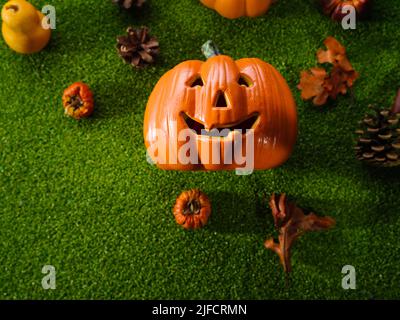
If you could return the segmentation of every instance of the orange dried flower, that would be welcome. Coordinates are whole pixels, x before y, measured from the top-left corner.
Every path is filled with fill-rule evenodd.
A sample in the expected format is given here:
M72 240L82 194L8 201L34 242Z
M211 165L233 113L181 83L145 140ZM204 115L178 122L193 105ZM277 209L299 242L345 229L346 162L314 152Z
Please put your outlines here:
M65 110L65 114L74 118L78 120L90 116L94 109L94 102L93 95L88 85L84 83L80 82L76 82L70 86L64 91L62 99L63 105Z

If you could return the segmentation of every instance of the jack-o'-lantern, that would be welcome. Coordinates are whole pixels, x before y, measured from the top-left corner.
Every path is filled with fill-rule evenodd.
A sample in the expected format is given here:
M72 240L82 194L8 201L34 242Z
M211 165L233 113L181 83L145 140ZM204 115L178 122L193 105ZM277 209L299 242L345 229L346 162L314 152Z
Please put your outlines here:
M213 45L209 42L203 48L208 58L207 62L197 61L187 61L180 64L165 74L156 85L148 101L144 122L144 138L149 156L160 169L175 170L216 170L247 169L246 165L251 165L253 169L269 169L280 165L289 158L297 138L297 116L295 102L286 81L278 71L268 63L256 58L247 58L234 61L231 57L218 54L217 50L213 50ZM182 162L182 153L186 156ZM238 151L240 156L236 157Z
M222 16L230 19L234 19L245 16L246 17L256 17L265 14L268 10L273 0L200 0L204 5L218 12Z

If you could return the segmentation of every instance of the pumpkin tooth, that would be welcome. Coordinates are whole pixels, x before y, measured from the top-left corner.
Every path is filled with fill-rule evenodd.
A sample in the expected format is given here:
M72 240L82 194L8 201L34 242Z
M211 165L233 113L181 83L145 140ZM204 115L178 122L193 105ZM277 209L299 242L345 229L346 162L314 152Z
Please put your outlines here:
M254 129L255 126L260 115L255 114L247 119L236 124L228 125L221 127L215 127L211 129L206 128L206 126L199 121L198 121L184 113L181 114L188 128L194 130L197 135L203 135L213 137L219 137L224 138L228 137L231 132L239 130L243 135L247 130Z

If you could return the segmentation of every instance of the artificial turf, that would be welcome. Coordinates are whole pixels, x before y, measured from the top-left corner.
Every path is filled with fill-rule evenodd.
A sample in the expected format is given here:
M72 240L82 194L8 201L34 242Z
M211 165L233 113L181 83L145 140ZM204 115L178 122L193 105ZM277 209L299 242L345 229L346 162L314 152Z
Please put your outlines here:
M0 299L143 299L150 298L181 299L341 299L400 298L400 169L372 169L359 163L353 154L354 130L371 102L389 108L400 84L399 16L400 4L397 0L376 1L371 21L357 23L357 30L346 30L322 15L313 0L279 0L263 18L227 20L193 0L150 0L143 10L131 14L121 11L108 0L34 0L37 7L52 3L57 11L57 26L49 46L39 54L25 56L14 53L0 39ZM146 161L142 132L145 105L154 85L165 72L184 60L202 58L200 47L208 39L214 40L225 53L235 58L258 57L274 65L287 80L297 102L299 119L299 138L292 158L281 167L270 171L259 171L247 176L238 176L233 172L176 172L159 170ZM354 86L353 96L341 97L327 108L317 108L301 100L297 88L300 71L316 65L315 53L327 36L334 36L346 46L350 60L361 76ZM294 247L292 280L287 287L278 256L262 247L264 240L274 234L273 221L265 197L273 192L286 192L302 206L337 219L337 225L332 231L304 235ZM154 66L138 71L123 63L115 50L116 36L123 34L128 25L147 25L160 40L161 56ZM213 211L208 226L195 232L185 231L175 223L171 209L180 192L194 187L202 189L212 199ZM95 93L96 110L92 118L79 122L64 116L60 99L64 88L79 79L88 83ZM41 269L45 264L55 265L57 273L57 290L43 290ZM357 270L357 290L342 290L342 266L350 264Z

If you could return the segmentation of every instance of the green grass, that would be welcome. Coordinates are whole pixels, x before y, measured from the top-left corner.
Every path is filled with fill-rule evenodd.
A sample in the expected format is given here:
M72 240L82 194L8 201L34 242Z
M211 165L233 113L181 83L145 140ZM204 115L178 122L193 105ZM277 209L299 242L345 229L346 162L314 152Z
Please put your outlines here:
M400 298L400 169L371 169L356 161L352 150L356 125L371 102L389 107L400 84L399 18L400 6L398 0L377 1L371 22L359 23L356 31L346 31L321 14L313 0L280 0L263 18L228 21L200 4L197 0L149 0L149 5L139 13L130 14L120 11L108 0L34 0L36 7L49 3L56 6L58 23L50 45L41 53L30 56L15 55L0 39L0 299L143 299L147 298L186 299L207 298L214 299L339 299ZM271 171L260 171L248 176L237 176L232 172L171 172L159 170L146 162L142 131L146 102L159 77L179 62L190 59L202 59L200 47L207 39L213 39L225 53L235 58L258 57L273 64L286 78L297 101L299 118L299 139L293 156L284 166ZM361 75L355 86L354 97L341 97L334 106L320 109L301 101L297 86L300 71L316 65L315 53L328 35L334 36L347 47L350 60ZM285 191L301 205L323 215L332 215L338 222L332 231L304 235L295 246L293 253L293 271L291 285L287 289L277 255L263 248L263 241L274 232L272 217L262 195ZM137 72L121 62L115 50L115 37L123 33L128 25L147 25L160 41L162 55L156 65ZM212 199L213 212L207 227L195 232L188 232L176 225L170 210L181 190L199 187ZM78 122L64 116L60 100L63 89L79 79L87 82L95 92L96 110L93 118ZM357 290L346 291L341 288L341 268L347 264L355 265L357 272ZM41 267L46 264L55 265L57 272L57 290L43 290Z

